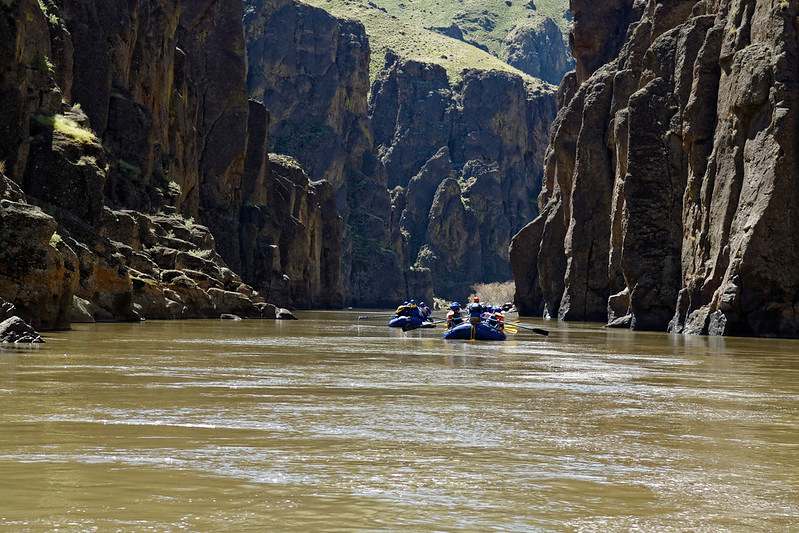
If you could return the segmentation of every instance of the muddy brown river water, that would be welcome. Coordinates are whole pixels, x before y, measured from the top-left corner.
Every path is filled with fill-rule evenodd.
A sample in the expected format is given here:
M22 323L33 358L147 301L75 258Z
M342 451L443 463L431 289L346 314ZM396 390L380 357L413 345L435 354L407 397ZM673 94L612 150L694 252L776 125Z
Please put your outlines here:
M46 345L32 348L0 347L0 531L719 531L799 531L799 340L728 339L606 330L595 325L524 321L551 330L549 338L522 331L503 344L441 340L442 330L389 331L384 320L356 320L366 312L299 312L300 321L195 321L76 325L73 331L46 334Z

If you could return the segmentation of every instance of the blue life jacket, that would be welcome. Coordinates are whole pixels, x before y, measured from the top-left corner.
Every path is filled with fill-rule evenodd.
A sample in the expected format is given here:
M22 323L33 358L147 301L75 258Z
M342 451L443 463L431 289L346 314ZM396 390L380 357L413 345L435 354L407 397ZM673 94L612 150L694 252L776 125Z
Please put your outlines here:
M480 318L482 314L482 306L478 303L472 303L469 308L470 317L476 317Z

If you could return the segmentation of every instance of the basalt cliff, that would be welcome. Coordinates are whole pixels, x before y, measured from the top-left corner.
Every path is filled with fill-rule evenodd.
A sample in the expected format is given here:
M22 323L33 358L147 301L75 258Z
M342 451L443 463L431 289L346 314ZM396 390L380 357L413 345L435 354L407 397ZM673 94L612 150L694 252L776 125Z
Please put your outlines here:
M226 313L250 317L275 317L275 303L302 307L343 305L345 294L340 272L342 221L336 210L334 191L328 182L314 182L289 158L270 158L267 149L269 114L262 104L248 99L241 2L200 1L167 3L149 0L96 2L11 0L0 2L0 279L1 318L15 313L38 328L67 328L72 321L215 317Z
M442 66L387 53L383 69L369 88L370 47L362 23L335 18L324 10L289 0L247 0L245 19L250 94L270 110L273 123L269 148L296 158L312 177L324 178L333 186L344 223L343 274L353 305L389 305L413 297L431 300L434 294L447 299L464 298L475 282L505 281L512 277L507 255L511 237L537 212L535 200L540 190L548 128L556 113L554 87L518 72L470 69L463 72L460 80L451 80Z
M370 110L377 152L386 169L388 185L391 189L395 214L404 239L404 257L418 268L431 270L437 295L450 299L457 299L469 294L470 285L476 282L507 281L512 275L508 259L508 249L512 235L536 214L535 198L539 192L548 128L555 114L555 96L549 86L538 84L514 74L500 71L466 70L458 82L453 83L439 66L388 55L385 67L374 83L370 101Z
M570 43L577 60L576 71L566 76L558 92L559 106L546 157L544 185L539 200L541 214L514 237L510 255L517 286L517 303L525 313L569 320L592 320L635 329L721 335L799 336L798 201L799 191L799 3L783 0L615 0L598 2L570 1L575 20Z
M391 55L373 87L369 81L370 47L363 25L296 2L133 1L0 0L0 293L0 320L15 314L41 329L66 328L74 321L235 316L272 317L279 307L389 306L404 298L464 297L470 282L508 279L507 249L511 236L538 212L533 201L540 189L546 132L555 114L555 88L522 74L473 69L454 81L436 66Z

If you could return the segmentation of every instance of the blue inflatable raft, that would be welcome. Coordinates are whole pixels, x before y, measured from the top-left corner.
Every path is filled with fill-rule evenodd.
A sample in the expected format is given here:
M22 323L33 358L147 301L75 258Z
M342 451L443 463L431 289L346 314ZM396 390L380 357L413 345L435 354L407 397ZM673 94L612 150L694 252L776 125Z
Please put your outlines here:
M465 322L445 332L443 338L446 340L477 340L500 341L506 340L506 336L504 332L482 323L475 325Z
M425 321L417 317L399 316L395 317L388 322L388 327L404 327L409 323L409 327L416 328L430 328L435 327L435 324Z

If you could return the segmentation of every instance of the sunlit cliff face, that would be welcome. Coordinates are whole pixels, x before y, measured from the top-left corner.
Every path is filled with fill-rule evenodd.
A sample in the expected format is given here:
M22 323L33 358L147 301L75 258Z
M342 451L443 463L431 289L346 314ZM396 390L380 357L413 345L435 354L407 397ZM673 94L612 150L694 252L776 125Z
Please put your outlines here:
M576 70L579 82L583 82L597 69L607 61L608 48L613 47L622 25L622 17L627 7L631 4L631 0L570 0L570 10L574 18L573 23L569 36L569 43L573 54L576 59Z

